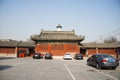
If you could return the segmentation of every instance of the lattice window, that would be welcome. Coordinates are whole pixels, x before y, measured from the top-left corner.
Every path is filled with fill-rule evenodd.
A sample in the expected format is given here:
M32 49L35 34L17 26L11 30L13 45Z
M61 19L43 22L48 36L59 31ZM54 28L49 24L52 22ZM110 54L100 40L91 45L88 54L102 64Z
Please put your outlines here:
M41 45L37 45L37 49L40 50L48 50L48 45L46 44L39 44Z
M51 47L52 50L64 50L64 45L62 44L52 44Z
M67 45L67 50L71 51L76 50L76 45L70 44Z

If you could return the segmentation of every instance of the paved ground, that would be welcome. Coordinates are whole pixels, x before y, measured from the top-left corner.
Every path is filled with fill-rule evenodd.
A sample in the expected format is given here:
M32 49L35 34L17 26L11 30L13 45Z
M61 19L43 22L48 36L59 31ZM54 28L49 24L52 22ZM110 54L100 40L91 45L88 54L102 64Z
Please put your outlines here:
M91 67L86 65L86 59L82 60L72 60L54 59L53 60L37 59L33 60L32 58L5 58L7 59L1 58L0 61L0 80L120 80L120 66L115 70L108 69L100 70L95 69L97 68Z

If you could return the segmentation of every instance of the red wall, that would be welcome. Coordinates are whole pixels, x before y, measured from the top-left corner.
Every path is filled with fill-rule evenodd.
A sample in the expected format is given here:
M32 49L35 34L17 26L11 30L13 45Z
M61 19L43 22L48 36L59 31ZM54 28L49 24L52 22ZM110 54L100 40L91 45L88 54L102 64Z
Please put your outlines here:
M115 49L109 48L98 48L98 53L109 54L115 56L116 56L116 54ZM88 51L88 55L92 55L97 53L97 49L95 48L93 49L87 49Z
M114 55L116 55L115 49L99 49L99 53L104 53Z
M36 52L43 53L49 52L53 54L51 55L58 56L62 56L67 52L75 53L80 51L79 50L78 44L37 44L35 50Z
M88 49L88 55L92 55L96 53L96 49Z
M0 48L0 53L11 54L15 54L15 48Z

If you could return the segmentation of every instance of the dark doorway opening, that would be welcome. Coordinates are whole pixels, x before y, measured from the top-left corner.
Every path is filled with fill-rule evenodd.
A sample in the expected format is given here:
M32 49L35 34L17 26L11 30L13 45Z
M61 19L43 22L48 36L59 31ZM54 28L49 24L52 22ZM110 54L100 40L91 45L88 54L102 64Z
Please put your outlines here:
M21 58L19 57L25 57L26 51L27 50L18 50L17 57Z
M34 52L35 54L34 48L30 48L29 51L29 56L33 56Z
M120 60L120 48L118 48L115 50L116 54L116 58Z
M85 48L80 48L80 53L84 56L86 56L86 53L87 49Z

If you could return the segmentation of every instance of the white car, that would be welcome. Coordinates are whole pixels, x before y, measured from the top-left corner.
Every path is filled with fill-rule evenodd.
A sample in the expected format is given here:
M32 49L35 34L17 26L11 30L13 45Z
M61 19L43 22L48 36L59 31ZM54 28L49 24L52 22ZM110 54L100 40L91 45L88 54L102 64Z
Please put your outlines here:
M64 60L72 60L72 57L70 53L66 53L63 57Z

